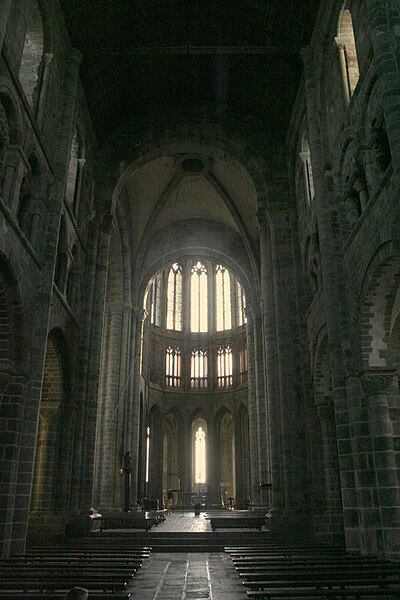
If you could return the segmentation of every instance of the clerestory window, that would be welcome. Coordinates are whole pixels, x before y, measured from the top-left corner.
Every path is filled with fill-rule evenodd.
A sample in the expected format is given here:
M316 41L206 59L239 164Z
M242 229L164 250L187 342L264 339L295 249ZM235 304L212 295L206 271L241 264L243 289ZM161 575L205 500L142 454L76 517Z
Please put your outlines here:
M219 264L216 268L216 331L224 331L232 328L231 297L231 284L230 275L227 268Z
M191 300L190 304L191 316L191 332L208 332L208 286L207 267L199 261L192 267L191 274Z
M232 349L229 345L223 346L222 345L217 348L217 387L223 388L232 386L233 382L233 370L232 353Z
M181 380L181 355L179 347L174 347L168 346L166 352L166 385L172 387L179 387Z
M178 263L174 263L169 270L167 292L167 329L181 331L182 329L182 268Z
M191 388L208 388L208 354L206 349L197 349L191 351Z

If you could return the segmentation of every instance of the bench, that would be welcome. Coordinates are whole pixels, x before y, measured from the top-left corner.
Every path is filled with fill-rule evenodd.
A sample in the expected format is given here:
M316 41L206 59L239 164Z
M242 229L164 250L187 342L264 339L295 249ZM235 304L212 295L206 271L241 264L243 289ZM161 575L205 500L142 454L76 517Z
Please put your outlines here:
M247 592L248 598L254 598L266 600L273 600L277 598L314 598L338 600L339 597L341 600L348 599L363 600L361 599L371 597L374 599L379 596L396 598L398 600L400 592L400 587L394 589L358 589L347 590L309 589L295 589L291 588L281 589L274 589L258 591L254 590Z
M134 549L122 549L115 546L102 546L98 548L86 547L77 549L73 546L67 547L54 546L32 547L29 553L6 559L0 559L0 599L5 600L16 600L46 598L64 598L69 589L76 586L84 587L90 591L90 600L127 600L130 595L125 589L143 563L144 558L149 557L149 548L135 546Z
M213 531L219 528L254 528L260 530L265 526L265 517L258 515L234 515L236 514L229 515L209 516L206 512L205 518L210 521L211 527Z
M107 513L102 513L100 529L102 530L109 529L144 529L148 532L152 526L158 524L158 519L156 512L152 513L146 512L120 513L122 512L111 512Z

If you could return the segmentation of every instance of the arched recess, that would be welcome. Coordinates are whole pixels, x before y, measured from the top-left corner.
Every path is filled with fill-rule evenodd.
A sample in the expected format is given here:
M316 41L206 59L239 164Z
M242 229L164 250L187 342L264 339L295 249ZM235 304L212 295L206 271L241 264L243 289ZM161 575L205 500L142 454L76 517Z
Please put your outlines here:
M67 354L65 337L60 330L54 329L49 333L46 349L40 407L31 503L31 514L46 513L54 514L68 510L74 423L74 411L69 402L68 384Z
M178 504L180 501L179 493L180 489L181 449L182 444L181 427L181 419L180 415L176 409L172 409L167 415L164 422L163 457L163 491L164 503L169 489L174 490L174 504Z
M364 293L359 316L361 338L364 342L359 346L363 368L376 367L388 367L398 368L399 364L395 349L396 344L392 336L395 331L394 324L398 318L400 299L400 256L391 243L380 248L371 262L369 270L365 279Z
M236 508L241 509L248 508L251 504L251 476L250 450L249 427L249 416L247 407L241 405L237 413L235 427L236 455L236 487L235 502Z
M201 411L197 411L191 422L191 437L190 450L191 472L191 493L206 493L208 490L208 483L210 479L210 475L208 472L209 462L209 453L208 424L206 418Z
M215 420L215 455L217 466L217 484L219 487L221 504L226 507L228 498L236 497L236 459L235 436L235 429L233 416L229 410L223 408L217 414Z
M6 204L10 205L13 198L13 191L17 179L15 171L21 159L21 157L17 149L21 142L21 116L10 90L4 86L0 86L0 193Z
M332 379L330 362L329 341L326 330L324 327L320 333L314 356L314 372L313 376L314 390L314 406L310 407L309 414L309 445L310 467L309 472L313 475L310 483L311 495L311 503L314 515L315 533L318 540L327 543L332 543L341 539L343 532L343 524L341 492L336 429L332 390Z

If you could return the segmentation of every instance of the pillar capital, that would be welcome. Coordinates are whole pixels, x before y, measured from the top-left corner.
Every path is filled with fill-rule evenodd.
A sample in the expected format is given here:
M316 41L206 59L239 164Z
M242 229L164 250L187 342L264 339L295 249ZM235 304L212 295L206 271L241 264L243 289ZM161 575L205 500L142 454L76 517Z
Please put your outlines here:
M372 367L365 369L360 373L360 377L365 395L368 397L382 395L387 395L394 377L396 373L396 369L384 367Z

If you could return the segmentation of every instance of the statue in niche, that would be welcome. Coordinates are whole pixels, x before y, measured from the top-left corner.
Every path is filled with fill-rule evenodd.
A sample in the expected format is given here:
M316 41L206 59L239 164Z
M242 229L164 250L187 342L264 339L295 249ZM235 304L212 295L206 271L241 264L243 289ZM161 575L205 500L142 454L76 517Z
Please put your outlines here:
M132 470L132 461L130 453L130 451L127 451L124 455L124 471L130 473Z

